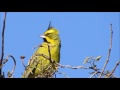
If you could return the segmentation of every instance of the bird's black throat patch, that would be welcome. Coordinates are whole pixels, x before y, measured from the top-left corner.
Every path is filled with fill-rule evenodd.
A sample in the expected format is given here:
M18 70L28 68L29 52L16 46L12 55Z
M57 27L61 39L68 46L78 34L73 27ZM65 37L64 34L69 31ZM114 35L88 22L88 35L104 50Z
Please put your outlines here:
M50 43L45 39L47 38L43 38L44 42Z

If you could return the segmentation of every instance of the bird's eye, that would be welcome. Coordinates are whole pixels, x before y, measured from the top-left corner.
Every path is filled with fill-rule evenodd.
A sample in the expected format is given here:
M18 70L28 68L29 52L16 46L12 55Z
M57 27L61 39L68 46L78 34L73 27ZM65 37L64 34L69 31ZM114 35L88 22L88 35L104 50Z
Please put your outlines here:
M52 33L47 33L46 36L50 35Z

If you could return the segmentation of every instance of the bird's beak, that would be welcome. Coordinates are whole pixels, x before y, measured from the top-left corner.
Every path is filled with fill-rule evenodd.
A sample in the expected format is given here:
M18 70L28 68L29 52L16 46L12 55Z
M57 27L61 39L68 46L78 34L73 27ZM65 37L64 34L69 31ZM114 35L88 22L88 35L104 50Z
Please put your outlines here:
M43 34L39 36L42 38L45 38L45 35Z

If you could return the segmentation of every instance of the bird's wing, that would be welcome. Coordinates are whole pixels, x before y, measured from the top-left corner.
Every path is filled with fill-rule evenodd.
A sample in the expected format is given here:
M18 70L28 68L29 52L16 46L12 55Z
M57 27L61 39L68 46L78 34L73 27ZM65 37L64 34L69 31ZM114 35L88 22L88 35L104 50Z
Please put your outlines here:
M48 47L48 43L43 43L36 51L32 56L28 62L28 65L22 77L27 78L31 73L34 74L32 73L33 71L36 67L38 63L35 61L39 61L35 58L39 57L39 55L37 57L37 53L38 54L42 54L46 51L43 49L47 48L48 49L47 45Z

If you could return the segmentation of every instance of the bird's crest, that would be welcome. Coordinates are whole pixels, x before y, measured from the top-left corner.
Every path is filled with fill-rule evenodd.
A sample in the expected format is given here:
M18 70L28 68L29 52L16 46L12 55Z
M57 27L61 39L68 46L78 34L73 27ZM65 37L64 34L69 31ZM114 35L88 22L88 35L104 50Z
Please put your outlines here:
M59 33L59 31L53 27L51 26L51 22L50 20L49 25L47 31L47 33L55 33L57 36ZM52 29L51 30L51 28L52 28Z
M52 29L50 28L54 28L51 26L51 20L50 22L47 30Z

